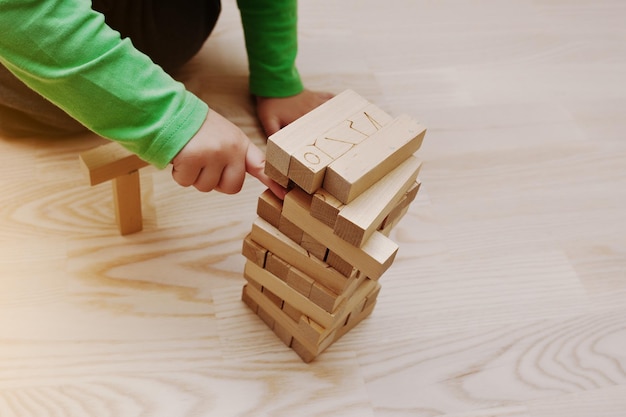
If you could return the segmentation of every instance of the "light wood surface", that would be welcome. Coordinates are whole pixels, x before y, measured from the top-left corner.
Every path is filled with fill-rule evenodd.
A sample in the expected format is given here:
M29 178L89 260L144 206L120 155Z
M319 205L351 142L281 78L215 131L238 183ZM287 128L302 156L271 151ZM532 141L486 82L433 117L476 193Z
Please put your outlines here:
M351 88L394 117L408 113L429 129L418 155L423 160L418 197L390 237L400 245L394 265L379 279L382 287L372 314L310 364L303 363L241 300L245 259L240 250L253 222L261 184L250 179L238 195L204 194L175 185L168 170L141 169L144 231L122 238L115 224L110 184L87 185L77 155L105 142L89 135L68 139L1 139L0 149L0 417L95 416L162 416L577 417L622 417L626 415L626 7L622 1L473 0L439 1L301 0L299 68L309 88L337 92ZM246 61L235 1L227 0L215 34L180 77L211 106L242 127L260 145L265 145L246 90Z

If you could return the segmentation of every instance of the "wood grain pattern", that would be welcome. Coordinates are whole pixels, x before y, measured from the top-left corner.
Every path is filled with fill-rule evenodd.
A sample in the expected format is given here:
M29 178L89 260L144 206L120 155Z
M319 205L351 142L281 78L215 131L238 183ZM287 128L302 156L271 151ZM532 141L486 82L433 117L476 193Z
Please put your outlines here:
M363 193L419 149L426 133L426 129L405 115L401 115L389 124L364 140L330 164L325 175L323 184L323 188L343 203L347 204Z
M244 261L242 243L256 217L255 207L264 187L250 178L239 195L204 194L175 185L168 170L141 169L144 231L123 238L116 229L110 185L87 186L77 155L107 142L90 134L69 138L0 138L0 417L193 417L320 416L359 417L623 417L626 406L626 158L625 7L621 1L471 0L466 2L380 1L299 1L300 36L298 66L308 89L338 92L351 88L392 116L408 113L430 129L418 154L423 161L420 192L389 237L400 246L393 266L385 273L374 312L310 364L304 364L241 300ZM218 27L194 60L177 75L193 92L241 127L261 147L266 146L247 89L247 65L236 2L225 0Z

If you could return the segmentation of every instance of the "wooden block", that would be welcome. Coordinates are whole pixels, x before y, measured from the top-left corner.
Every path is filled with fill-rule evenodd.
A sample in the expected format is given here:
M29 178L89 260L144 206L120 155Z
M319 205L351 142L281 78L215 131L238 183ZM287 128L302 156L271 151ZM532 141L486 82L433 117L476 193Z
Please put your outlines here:
M303 295L295 291L284 282L269 272L248 261L245 265L244 276L246 279L255 281L263 287L268 289L273 293L286 302L297 307L300 311L326 327L331 327L334 322L334 317Z
M354 266L369 277L377 280L392 264L399 246L378 232L374 232L361 248L356 247L352 245L335 235L332 229L310 215L311 197L297 187L287 193L283 206L283 215L315 239L326 244L330 250L338 254L344 259L349 259Z
M310 297L311 290L315 281L314 279L309 276L305 273L294 267L291 267L287 274L286 281L289 286L303 295L308 298Z
M290 182L289 177L285 174L282 173L275 168L270 164L266 162L264 169L265 174L272 179L282 186L286 188L289 186Z
M306 297L290 288L287 284L267 271L248 261L245 265L244 272L244 277L250 281L254 281L260 285L265 289L266 288L281 299L286 303L294 307L330 331L340 325L356 303L363 299L378 283L369 279L364 280L360 283L351 297L344 299L340 306L334 312L329 313Z
M266 160L265 171L267 175L274 179L277 173L287 178L289 171L289 166L292 154L303 146L313 144L316 138L332 127L343 121L360 109L365 107L370 103L352 90L346 90L280 130L268 138L266 150Z
M349 279L344 276L335 270L326 263L309 254L305 249L295 243L263 219L257 218L253 224L250 235L253 240L273 253L281 254L282 258L288 259L290 264L323 285L339 294L343 293L344 289L349 285Z
M324 188L343 203L347 204L379 180L420 148L426 130L415 121L404 114L371 136L330 164L327 169L323 184Z
M313 145L308 145L292 153L288 175L291 180L297 185L303 189L308 193L312 193L322 186L326 168L335 159L320 150Z
M309 299L322 308L326 311L331 313L335 311L339 304L343 299L343 297L340 297L336 294L322 286L320 284L314 283L312 286L309 296Z
M358 270L351 264L343 259L337 254L329 249L327 257L326 262L340 273L347 277L354 276Z
M420 187L421 183L417 180L413 185L407 192L405 195L385 218L379 227L379 230L383 231L384 230L391 229L388 225L395 224L405 215L408 210L409 206L415 199Z
M334 159L341 157L344 153L352 148L352 146L357 145L378 131L384 126L392 122L393 118L374 104L368 104L367 106L351 115L347 120L341 122L316 139L313 145Z
M374 302L362 311L356 315L351 317L347 324L338 330L334 338L333 343L340 339L343 336L355 327L372 313L375 307L376 303Z
M286 282L291 265L274 254L270 252L268 252L267 260L265 265L265 269L282 280Z
M269 328L273 330L275 322L275 321L271 315L264 309L259 306L257 310L257 315Z
M325 338L326 330L321 326L313 320L305 316L301 316L298 323L298 327L301 333L303 338L311 344L316 346L320 344L323 339Z
M360 300L360 302L355 306L347 317L345 321L343 326L349 325L351 322L358 318L358 317L363 310L365 306L367 299L367 297L363 298L365 299Z
M79 157L82 168L92 186L111 180L113 185L113 196L116 221L121 235L125 235L141 231L143 227L142 220L140 181L138 169L150 165L117 143L113 142L106 145L101 146L82 153Z
M257 208L256 212L258 216L262 218L274 226L278 228L281 215L282 207L282 201L277 197L268 188L259 196L257 204Z
M248 284L245 284L242 291L242 301L256 314L258 310L258 304L248 295L247 288Z
M340 295L340 299L348 299L352 298L354 294L360 287L365 281L370 281L371 279L360 273L357 273L352 281L344 293Z
M81 166L92 186L102 183L138 170L150 164L142 160L136 155L122 147L118 142L112 142L111 143L94 148L79 155Z
M380 286L377 282L374 286L367 286L366 292L363 292L353 298L351 303L342 316L336 327L329 329L325 328L309 318L304 316L300 317L298 324L298 338L303 339L308 346L314 345L317 348L308 350L317 356L366 317L373 311L375 304L375 299L365 308L366 299L368 294L375 293ZM370 280L369 284L374 283Z
M116 220L121 235L125 235L141 231L143 227L142 217L141 196L139 171L133 171L131 173L119 176L113 179L112 183L113 187L113 197Z
M301 335L306 335L306 340L322 349L328 343L332 343L332 337L333 333L345 325L350 317L355 311L360 312L366 304L368 295L375 294L380 285L379 283L369 279L361 281L353 294L344 300L338 310L334 313L335 321L330 327L317 322L314 318L305 315L301 316L298 325ZM330 340L326 339L330 337Z
M262 287L262 292L264 296L279 308L283 309L282 308L283 303L283 299L277 295L267 288L266 287Z
M345 326L355 325L355 321L360 321L372 311L377 301L377 298L381 288L380 283L368 293L366 297L358 304L355 307L351 312L346 321L344 325Z
M300 322L299 321L301 316L303 315L299 310L283 300L283 304L282 311L290 318L296 323Z
M330 193L323 189L318 189L313 195L311 203L310 213L315 218L321 221L325 224L333 228L334 228L337 218L341 209L343 208L344 204L333 196Z
M322 334L319 344L334 331L344 325L347 317L359 306L364 306L367 300L367 296L373 293L380 287L379 283L366 277L362 276L358 280L354 281L349 290L335 302L336 306L334 308L328 304L327 308L335 310L331 313L334 318L334 322L331 327L325 326L321 323L319 324L326 329Z
M421 186L421 182L417 180L411 189L407 191L405 196L385 219L381 225L381 231L384 230L393 228L404 216L407 212L411 203L414 201Z
M335 332L349 323L350 316L359 316L359 314L364 308L369 296L374 303L380 284L371 280L364 280L359 285L356 292L343 303L341 307L341 312L336 314L336 319L334 325L330 328L322 325L306 315L301 316L298 323L298 327L300 331L300 336L304 336L309 343L316 346L320 349L322 349L333 341Z
M268 253L267 249L258 244L251 239L250 234L247 235L243 242L242 249L242 253L245 257L261 267L265 267L267 253Z
M290 287L296 290L327 311L331 313L335 313L341 303L346 299L350 298L363 281L363 275L356 275L351 279L349 284L342 294L338 294L318 283L308 276L303 272L292 266L288 273L286 281Z
M346 316L342 325L330 332L325 329L323 330L314 322L301 317L298 327L300 331L299 337L305 339L305 343L298 347L302 352L296 352L302 357L311 358L310 361L319 356L322 352L347 333L372 313L376 303L375 300L371 304L364 308L362 300L354 308L349 315ZM311 348L310 345L318 343L315 348Z
M331 163L359 143L393 120L390 116L375 105L371 104L356 112L315 139L313 143L305 145L292 154L289 167L288 176L293 182L310 194L322 186L326 169Z
M246 280L246 285L251 288L253 288L259 291L260 292L262 292L263 288L263 287L261 284L254 280L250 279L244 275L244 277Z
M312 362L318 355L318 352L309 350L302 342L295 338L293 338L291 348L291 349L299 355L303 362L308 363Z
M384 227L380 228L379 232L389 237L392 231L395 227L402 219L409 209L409 206L405 206L400 212L394 214L392 221L384 221Z
M376 302L377 299L381 289L381 287L379 284L373 291L366 296L365 302L363 306L363 310L367 308L371 305Z
M301 241L300 246L306 250L310 254L323 261L325 261L328 252L328 248L324 245L313 238L309 235L304 232Z
M318 345L313 348L309 347L310 343L307 339L306 335L300 333L299 336L300 340L303 340L302 346L297 346L294 348L292 344L292 349L302 358L304 362L310 362L316 358L333 343L336 339L336 335L340 329L336 329L329 334L325 336L320 340ZM316 337L315 333L309 333L312 337Z
M297 244L300 244L302 239L303 233L302 229L301 229L288 219L281 215L278 227L279 231L289 238Z
M258 305L258 311L263 311L267 316L271 318L281 326L284 327L284 331L292 335L293 339L291 348L295 351L294 344L298 347L304 347L305 350L313 353L311 360L319 354L317 346L307 342L298 329L298 322L295 322L282 311L264 297L260 291L253 287L249 287L244 287L244 290L249 298Z
M416 181L410 189L409 189L405 195L389 214L385 218L379 227L379 231L384 234L388 235L390 231L401 218L405 215L408 210L409 206L415 199L421 184L419 181Z
M416 180L412 187L408 190L405 196L405 200L403 203L407 205L411 204L415 199L421 187L421 181L417 180Z
M314 351L317 357L327 348L346 334L355 327L372 313L376 304L375 299L371 304L364 308L362 307L363 303L361 302L354 308L345 320L343 325L334 330L327 336L323 336L318 346L317 351Z
M346 241L358 247L362 246L377 229L380 224L403 197L409 188L414 184L422 162L412 155L398 166L340 210L334 228L334 233Z
M365 297L377 288L378 283L371 281L367 281L360 287L360 291L341 317L338 326L330 330L313 321L300 317L295 321L263 296L261 292L251 286L244 286L244 296L258 305L258 310L272 320L274 330L277 324L283 327L280 331L291 335L291 347L306 363L313 360L333 343L345 334L371 313L375 304L355 315L348 321L348 316L358 307Z
M273 331L277 336L287 347L291 347L293 337L287 328L278 322L276 320L274 323Z

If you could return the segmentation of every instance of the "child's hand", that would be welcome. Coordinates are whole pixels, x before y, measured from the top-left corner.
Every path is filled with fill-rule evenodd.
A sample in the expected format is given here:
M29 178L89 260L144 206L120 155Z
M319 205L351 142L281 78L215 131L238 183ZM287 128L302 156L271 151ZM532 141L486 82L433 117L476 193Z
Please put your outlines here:
M333 94L321 92L305 91L293 96L282 98L257 97L257 114L263 128L268 137L279 130L283 127L312 110L326 101L333 97Z
M241 190L247 172L254 176L267 186L280 198L284 198L286 190L264 174L265 157L262 151L250 141L248 137L236 126L214 111L210 110L205 121L199 130L172 161L173 166L172 175L175 181L183 187L193 186L200 191L206 192L214 190L228 194L234 194Z

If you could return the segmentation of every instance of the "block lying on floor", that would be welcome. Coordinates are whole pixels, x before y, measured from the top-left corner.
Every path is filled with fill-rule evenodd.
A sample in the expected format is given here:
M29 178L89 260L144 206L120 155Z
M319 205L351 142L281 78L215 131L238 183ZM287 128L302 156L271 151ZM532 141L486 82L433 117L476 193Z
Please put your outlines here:
M138 232L143 229L143 221L139 170L149 164L117 143L113 142L84 152L79 155L81 167L92 186L108 181L112 181L114 208L117 225L121 235L126 235Z

